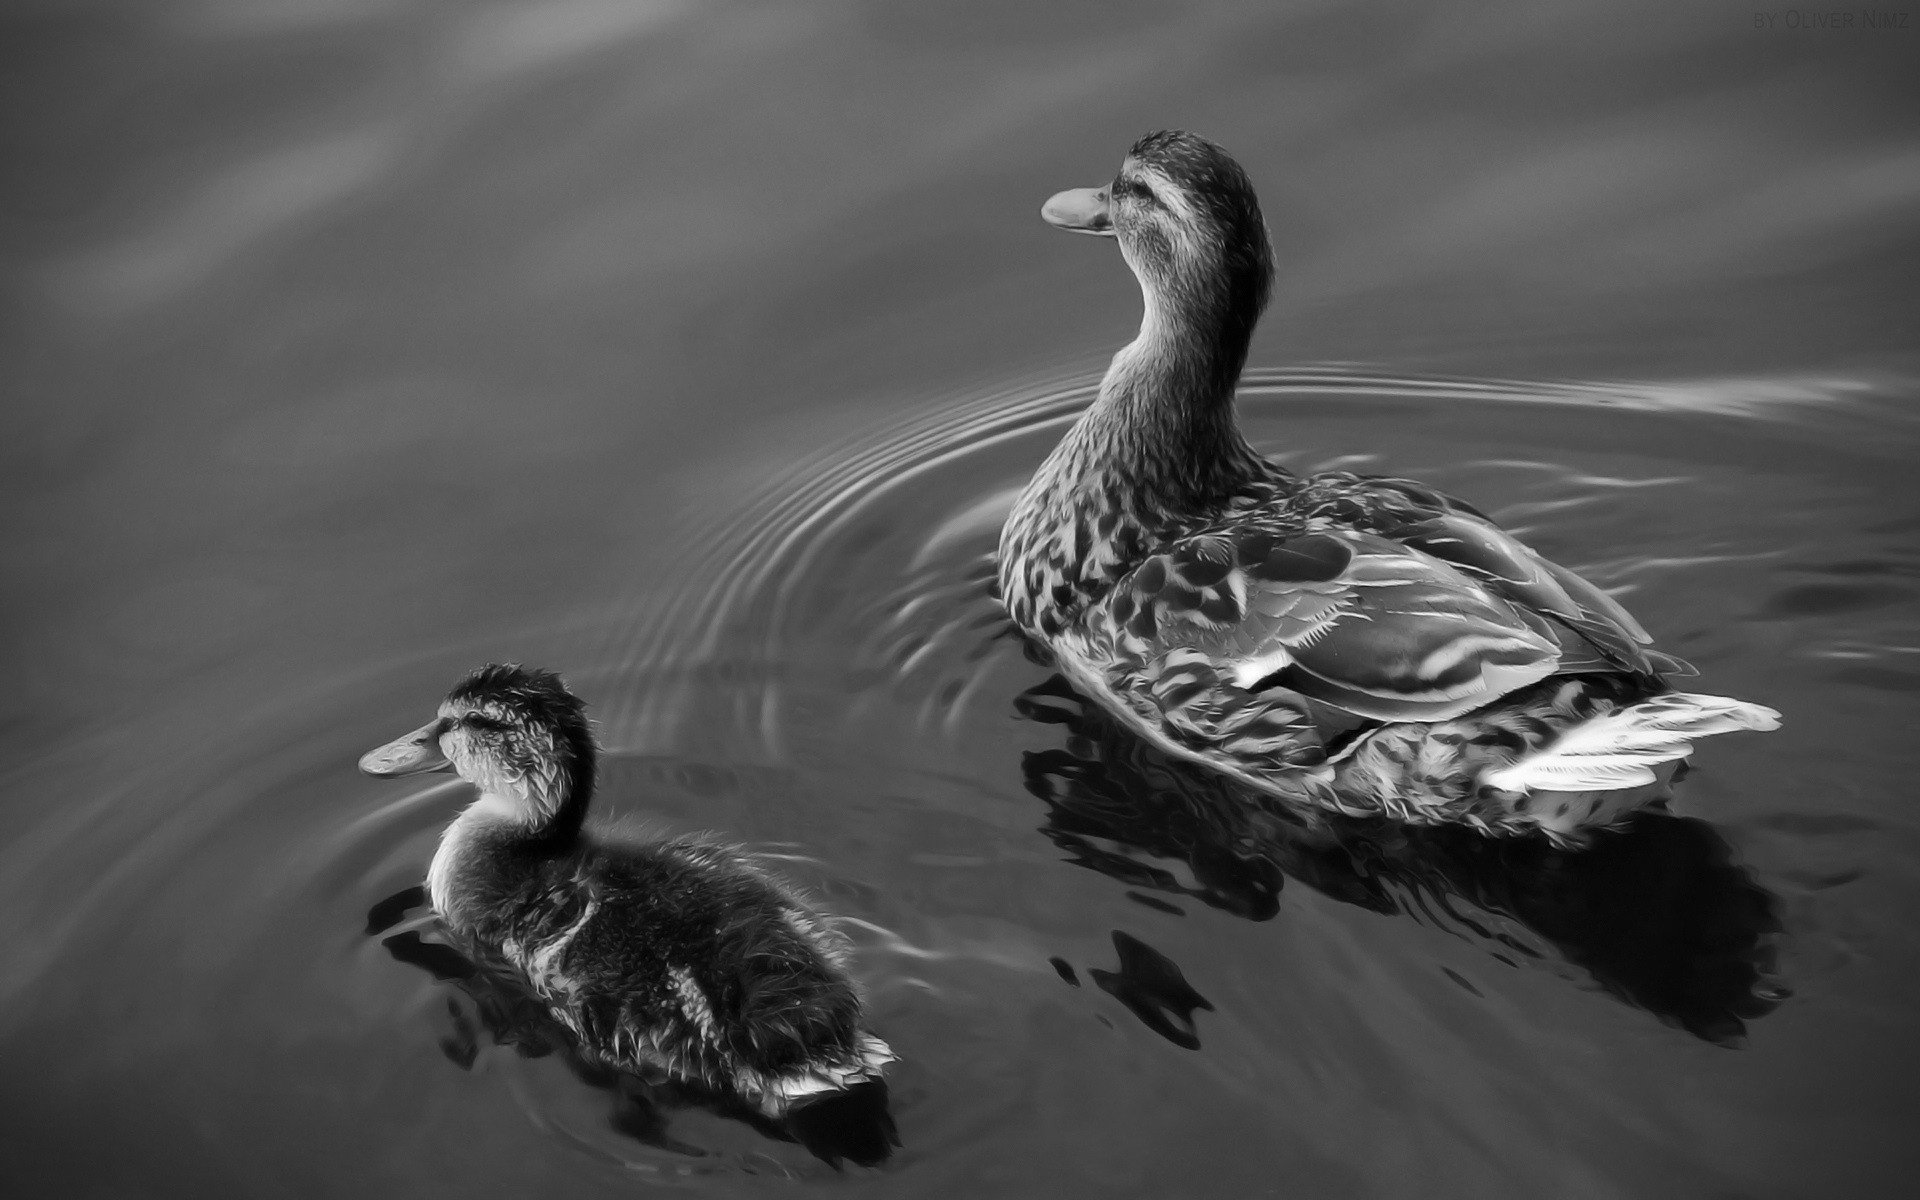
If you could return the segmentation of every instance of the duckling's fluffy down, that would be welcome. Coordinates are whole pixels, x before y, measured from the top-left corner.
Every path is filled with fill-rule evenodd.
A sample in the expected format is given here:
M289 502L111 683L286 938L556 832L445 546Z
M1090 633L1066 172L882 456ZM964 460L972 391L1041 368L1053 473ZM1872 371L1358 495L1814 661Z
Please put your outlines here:
M583 1048L614 1066L669 1075L753 1096L775 1113L798 1097L872 1078L893 1056L883 1043L860 1030L863 1004L846 970L846 941L784 885L740 852L701 837L645 844L597 844L548 862L497 903L485 907L462 932L497 946L580 1038Z

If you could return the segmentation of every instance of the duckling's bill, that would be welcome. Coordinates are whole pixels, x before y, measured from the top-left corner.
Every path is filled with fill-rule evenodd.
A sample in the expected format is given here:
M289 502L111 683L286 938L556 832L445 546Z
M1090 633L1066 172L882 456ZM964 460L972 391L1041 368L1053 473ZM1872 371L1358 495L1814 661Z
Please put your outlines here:
M446 730L446 723L439 718L423 727L370 751L359 759L359 768L367 774L379 777L395 777L434 771L451 770L452 764L440 747L440 735Z
M1111 208L1111 187L1068 189L1055 195L1042 206L1041 214L1048 223L1066 230L1106 237L1114 236Z

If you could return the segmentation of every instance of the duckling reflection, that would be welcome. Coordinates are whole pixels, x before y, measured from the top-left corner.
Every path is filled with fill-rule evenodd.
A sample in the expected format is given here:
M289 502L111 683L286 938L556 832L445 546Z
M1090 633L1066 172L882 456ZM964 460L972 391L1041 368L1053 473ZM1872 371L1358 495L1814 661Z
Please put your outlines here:
M546 1004L522 986L508 963L487 961L471 946L457 949L434 914L425 887L405 888L370 908L366 935L378 938L395 960L425 971L457 992L446 999L448 1032L438 1039L442 1054L463 1070L471 1070L480 1055L482 1037L527 1059L557 1056L581 1082L611 1094L608 1122L617 1131L655 1149L690 1157L704 1157L708 1151L674 1137L670 1130L671 1113L695 1107L743 1123L769 1139L798 1144L828 1165L880 1166L900 1144L884 1078L825 1096L774 1119L740 1097L663 1077L642 1077L581 1054L573 1033L554 1018Z
M1402 913L1482 942L1508 963L1536 952L1497 928L1501 916L1524 925L1612 995L1712 1043L1736 1046L1749 1022L1772 1010L1786 994L1772 978L1774 936L1781 930L1774 897L1733 861L1727 843L1705 822L1649 808L1583 849L1564 849L1543 838L1489 839L1460 826L1410 826L1384 819L1365 821L1256 802L1229 781L1170 758L1141 741L1055 675L1016 698L1016 710L1033 720L1064 727L1065 746L1024 754L1026 788L1048 806L1043 831L1076 863L1146 892L1185 896L1252 920L1271 919L1288 876L1334 899L1382 913Z

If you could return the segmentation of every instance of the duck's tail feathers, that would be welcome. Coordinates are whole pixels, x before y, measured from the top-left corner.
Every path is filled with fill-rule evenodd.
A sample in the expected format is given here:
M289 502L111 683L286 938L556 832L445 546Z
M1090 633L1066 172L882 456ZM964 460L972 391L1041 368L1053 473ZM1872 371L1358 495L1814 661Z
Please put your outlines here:
M1770 708L1724 697L1686 693L1667 693L1570 728L1556 740L1506 766L1484 774L1481 782L1501 792L1520 793L1538 790L1561 792L1604 791L1630 788L1655 782L1657 766L1685 758L1693 752L1692 739L1735 730L1773 730L1780 724L1780 714Z
M846 1058L833 1061L812 1063L790 1074L769 1080L762 1094L762 1107L771 1115L777 1115L797 1104L824 1094L845 1090L867 1081L880 1078L886 1066L897 1060L897 1056L883 1040L864 1032L859 1034L856 1045Z

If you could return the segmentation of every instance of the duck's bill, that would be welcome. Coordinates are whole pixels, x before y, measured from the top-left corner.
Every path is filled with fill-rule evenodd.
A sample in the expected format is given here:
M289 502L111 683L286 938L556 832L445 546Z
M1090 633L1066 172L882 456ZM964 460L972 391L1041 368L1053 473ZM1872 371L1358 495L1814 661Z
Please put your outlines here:
M451 764L440 748L439 736L443 729L442 722L437 720L367 753L359 761L359 769L370 775L380 777L394 777L451 769Z
M1109 237L1114 236L1111 208L1111 195L1108 187L1074 189L1062 192L1050 198L1042 207L1041 214L1046 221L1059 228L1092 235Z

